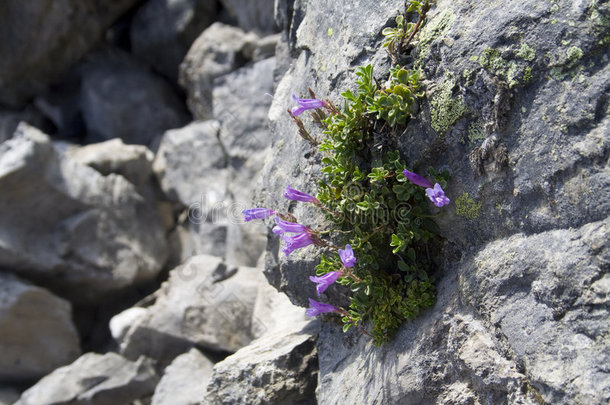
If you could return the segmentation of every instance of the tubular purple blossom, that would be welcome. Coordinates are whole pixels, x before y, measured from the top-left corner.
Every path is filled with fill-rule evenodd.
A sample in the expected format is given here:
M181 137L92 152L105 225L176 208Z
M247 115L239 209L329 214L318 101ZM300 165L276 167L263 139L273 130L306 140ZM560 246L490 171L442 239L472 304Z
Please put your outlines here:
M311 281L317 284L316 288L318 296L323 293L326 289L338 279L341 273L338 271L333 271L320 276L311 276L309 277Z
M309 228L307 226L296 223L286 221L282 220L278 217L275 217L275 221L277 225L273 229L274 234L293 233L298 233L309 232Z
M411 183L415 184L422 187L429 188L433 187L433 184L425 178L415 173L409 171L405 169L403 173Z
M293 99L298 105L292 108L292 115L297 116L307 110L321 108L326 104L322 101L317 99L299 99L294 93L292 96Z
M293 200L305 202L311 202L315 204L319 204L319 201L315 197L311 195L294 189L289 186L287 186L284 193L284 197L288 199Z
M308 246L314 243L314 241L307 232L303 232L293 236L282 235L282 239L286 244L282 250L287 256L295 250L304 247Z
M266 218L275 214L275 211L265 208L254 208L250 209L247 209L241 212L243 213L245 222L248 222L255 219L262 219Z
M430 200L438 207L442 207L450 203L450 199L446 196L444 191L439 183L435 183L434 188L427 188L425 191Z
M306 315L311 316L316 316L322 313L338 312L338 308L332 305L318 302L310 298L309 299L310 307L306 311Z
M351 245L347 244L344 250L339 248L338 253L339 255L343 264L346 268L350 268L354 266L357 260L356 259L353 252Z

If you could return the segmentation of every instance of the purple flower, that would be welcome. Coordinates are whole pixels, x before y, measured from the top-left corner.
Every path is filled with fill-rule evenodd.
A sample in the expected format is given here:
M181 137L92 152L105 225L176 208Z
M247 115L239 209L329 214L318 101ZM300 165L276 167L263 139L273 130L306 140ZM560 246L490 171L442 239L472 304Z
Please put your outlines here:
M297 116L307 110L321 108L326 104L322 101L317 99L301 99L297 98L297 96L293 94L292 97L294 101L299 105L294 107L291 109L293 116Z
M303 192L294 189L289 186L287 186L284 193L284 197L291 200L295 200L305 202L311 202L317 204L320 202L314 197L313 196Z
M409 171L405 169L403 173L411 183L415 184L422 187L429 188L433 187L433 184L425 178L415 173Z
M318 277L316 276L311 276L309 277L311 281L317 284L316 288L317 290L318 296L322 293L332 284L337 280L341 273L338 271L333 271Z
M293 236L282 235L282 239L286 244L282 250L287 256L295 250L309 245L314 243L314 241L307 232L303 232Z
M430 200L438 207L442 207L449 204L450 200L445 194L443 190L440 185L441 184L436 183L433 188L427 188L425 191Z
M310 307L306 311L306 315L311 316L316 316L322 313L337 312L338 308L332 305L318 302L310 298L309 299Z
M282 234L286 232L289 233L301 233L310 231L307 226L296 223L286 221L282 220L278 217L275 217L275 221L277 225L273 229L274 234Z
M354 255L352 247L348 244L345 246L345 250L341 249L338 250L338 253L344 266L347 268L349 268L353 267L357 260L356 259Z
M243 213L245 222L248 222L255 219L263 219L275 214L275 211L265 208L253 208L251 209L247 209L241 212Z

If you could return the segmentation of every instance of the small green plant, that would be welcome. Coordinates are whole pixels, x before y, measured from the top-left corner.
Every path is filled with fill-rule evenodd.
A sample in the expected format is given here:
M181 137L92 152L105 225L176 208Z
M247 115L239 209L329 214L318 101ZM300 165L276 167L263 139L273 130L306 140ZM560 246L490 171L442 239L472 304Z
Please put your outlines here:
M378 86L371 64L357 69L357 89L345 91L343 107L338 109L330 100L319 100L310 89L311 99L293 98L298 105L288 111L298 128L299 134L321 154L321 171L325 177L317 183L318 190L315 196L287 187L283 195L289 199L313 204L324 212L325 223L315 228L297 223L293 215L264 208L256 208L244 211L246 221L275 216L273 232L280 235L284 243L283 252L288 255L295 250L313 245L322 249L319 262L310 280L316 283L318 296L335 283L349 291L349 306L344 308L311 299L307 314L313 316L325 313L340 314L344 332L355 326L379 344L388 341L403 322L414 318L435 302L435 289L432 275L433 265L430 255L430 245L438 242L438 230L430 210L430 200L439 208L450 202L442 189L447 186L448 172L429 172L434 182L407 170L407 164L396 150L395 127L406 125L414 112L417 98L423 96L418 72L400 67L392 68L385 86ZM309 110L312 118L322 129L323 134L311 135L299 115ZM408 11L428 11L428 2L414 1ZM403 38L404 34L394 32L394 38ZM378 141L382 137L384 145L380 150ZM406 26L414 29L409 35L413 36L417 26ZM398 23L397 29L406 29Z
M400 15L395 18L396 27L388 27L382 30L382 34L385 36L382 46L386 48L394 61L396 62L394 54L398 53L402 53L409 45L421 26L428 10L431 8L428 0L423 1L412 0L406 8L405 15L407 15L414 12L419 14L418 20L414 23L410 22L405 23L405 17L406 16Z

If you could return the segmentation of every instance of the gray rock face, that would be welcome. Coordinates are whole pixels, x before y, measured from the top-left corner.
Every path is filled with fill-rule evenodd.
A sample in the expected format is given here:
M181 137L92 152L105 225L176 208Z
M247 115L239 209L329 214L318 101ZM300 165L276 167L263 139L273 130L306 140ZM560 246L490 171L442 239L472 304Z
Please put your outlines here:
M163 229L155 212L123 177L112 174L105 177L89 167L80 165L56 152L48 137L32 127L22 124L17 129L15 137L0 146L0 187L3 191L0 201L3 214L0 219L0 264L16 273L42 282L72 299L84 301L95 300L106 294L152 278L158 273L167 255Z
M235 17L239 26L247 31L254 31L258 33L270 33L274 32L275 25L274 18L274 0L221 0L221 2L231 15Z
M179 66L192 43L202 31L214 21L217 7L216 2L211 0L152 0L144 3L138 10L131 24L130 36L133 53L145 60L158 71L173 80L177 79Z
M261 279L260 272L255 269L229 267L219 258L201 255L190 258L181 266L171 271L169 279L158 293L156 303L147 309L147 314L133 325L121 343L121 352L128 358L136 358L142 354L159 360L164 364L175 356L194 344L213 350L235 351L249 343L252 339L253 309Z
M188 117L181 102L170 85L159 76L155 75L127 54L117 49L107 48L89 56L82 69L81 100L81 108L91 141L107 140L118 137L130 144L139 144L155 146L155 138L160 138L164 131L182 126L188 122Z
M0 405L14 405L14 403L18 400L20 396L20 392L15 389L10 387L0 386Z
M11 138L15 130L20 122L23 121L29 124L41 128L44 124L44 118L39 111L31 106L27 106L23 111L4 109L0 109L0 144L6 140Z
M608 58L604 54L605 17L610 13L607 5L576 2L552 5L532 1L517 5L493 1L482 4L439 0L430 12L415 52L404 56L406 64L417 58L427 92L416 117L398 137L398 147L411 169L423 173L432 165L437 171L448 169L452 176L446 191L452 202L437 219L447 247L439 256L438 303L417 320L402 327L392 343L376 349L355 331L346 336L333 324L326 324L319 340L320 378L317 393L318 403L536 403L604 403L608 401L607 356L607 233L609 174L608 164L610 123L605 93L610 81ZM340 92L354 87L354 67L373 63L377 78L383 78L390 64L380 45L381 31L402 11L398 2L362 0L344 4L309 2L277 2L276 12L285 28L286 52L279 55L278 65L289 69L277 86L269 114L273 135L272 155L263 171L259 205L275 209L291 208L281 195L287 183L306 192L316 191L311 179L320 175L315 153L299 136L285 111L291 105L290 94L305 95L308 84L318 95L341 104ZM312 247L293 253L289 259L278 257L279 242L271 236L266 257L266 277L294 302L305 306L315 290L307 282L319 255ZM317 214L303 203L291 210L307 224L321 223ZM319 25L326 15L333 15L338 26ZM306 127L315 128L305 115Z
M275 67L275 58L270 58L239 69L215 80L213 93L214 107L214 116L220 123L220 139L230 156L245 159L251 156L255 152L263 150L269 147L271 142L267 119L267 115L272 99L269 95L273 92L273 71Z
M243 30L217 22L208 27L194 42L180 67L179 81L187 94L187 105L196 119L204 120L213 119L212 89L215 78L228 73L243 65L251 58L258 37L251 33L246 34Z
M0 62L0 104L16 107L23 105L30 97L44 89L46 85L57 79L64 71L78 60L102 37L104 32L114 20L136 2L135 0L116 0L100 6L95 0L76 1L68 0L49 0L33 2L25 2L18 0L9 0L4 2L0 12L0 20L4 22L0 30L0 52L3 56Z
M7 273L0 273L0 381L7 382L32 381L43 376L56 368L72 362L80 355L79 338L72 320L72 308L68 302L55 296L46 290L24 282Z
M119 174L125 178L137 188L141 195L149 197L152 193L150 181L153 174L152 165L154 157L153 153L146 147L142 145L126 145L119 137L108 141L71 149L67 153L67 157L82 165L85 165L93 168L104 176L106 176L112 173Z
M62 404L87 405L107 405L126 404L149 395L153 392L158 379L150 360L144 358L131 362L114 353L107 353L103 355L92 353L87 353L68 366L62 367L45 377L32 387L25 391L15 405L58 405Z
M515 355L515 361L522 363L530 380L548 403L605 403L610 401L610 375L605 368L610 361L610 348L606 339L610 331L608 320L608 307L610 299L610 217L603 221L591 223L577 229L551 231L531 236L519 234L493 242L480 251L469 264L460 270L460 282L465 302L471 305L506 338Z
M202 393L205 392L214 364L200 352L196 349L191 349L190 351L177 357L165 370L164 374L155 390L151 405L196 405L200 403Z
M216 364L203 403L214 405L223 404L257 405L266 404L296 405L315 404L314 392L317 376L317 355L315 340L319 323L300 323L289 328L272 332Z
M227 190L228 174L226 168L228 164L228 157L218 139L219 125L217 121L193 122L184 128L167 131L162 138L153 166L161 187L167 197L185 207L194 207L190 217L195 223L214 222L213 213L227 198Z

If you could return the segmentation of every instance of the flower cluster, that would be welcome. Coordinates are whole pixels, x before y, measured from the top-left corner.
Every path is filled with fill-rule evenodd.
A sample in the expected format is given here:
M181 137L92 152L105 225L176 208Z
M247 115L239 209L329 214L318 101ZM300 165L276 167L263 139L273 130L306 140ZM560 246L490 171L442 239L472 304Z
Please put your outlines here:
M343 95L352 104L341 113L330 100L322 101L310 90L311 98L301 99L293 95L296 105L288 111L297 126L302 137L329 156L324 157L322 171L329 178L318 182L320 188L316 196L297 190L288 185L283 194L286 199L312 204L323 211L328 221L333 224L333 229L320 231L298 222L292 214L279 212L268 208L252 208L243 211L245 221L273 218L272 232L283 240L281 251L287 256L296 250L314 245L332 253L329 257L327 252L320 255L320 262L316 267L316 274L308 277L315 286L318 298L330 288L350 288L350 307L346 309L309 298L308 317L333 312L341 317L344 332L355 326L378 343L385 342L403 321L411 319L434 302L434 281L428 278L427 243L435 237L434 224L430 225L427 197L437 207L443 207L451 202L440 185L406 169L398 152L387 152L377 167L359 166L352 156L372 146L372 131L374 119L358 111L377 90L370 68L360 75L358 96L347 92ZM325 109L311 113L314 121L325 128L326 139L321 140L309 134L299 116L307 110ZM347 189L344 179L351 179L366 192L356 196ZM329 232L335 235L329 239L344 238L342 248L324 240ZM362 326L362 322L370 318L372 327L368 332ZM380 207L388 207L387 215L376 216ZM419 194L413 185L425 188L425 195ZM435 175L439 182L445 185L446 177ZM400 176L401 171L409 182Z

